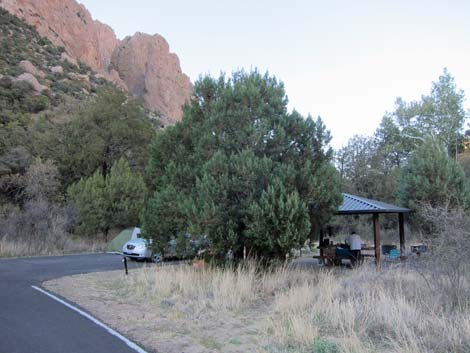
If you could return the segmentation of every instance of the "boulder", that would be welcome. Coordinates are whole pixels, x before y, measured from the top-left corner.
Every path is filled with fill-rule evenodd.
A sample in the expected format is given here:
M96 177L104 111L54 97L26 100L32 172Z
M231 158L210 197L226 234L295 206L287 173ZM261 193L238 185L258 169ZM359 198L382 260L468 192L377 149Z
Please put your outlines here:
M67 61L71 64L77 67L78 67L78 63L76 59L72 57L65 52L64 51L61 55L61 61L63 62Z
M50 68L50 71L53 73L63 74L64 71L62 66L54 66Z
M78 81L87 89L90 89L90 79L88 75L82 74L73 73L69 73L68 76L71 80Z
M14 79L14 81L25 81L29 83L35 92L40 93L48 88L47 86L41 85L38 81L35 76L34 76L30 73L23 73Z
M46 76L46 74L42 71L38 69L28 60L22 60L21 62L20 60L19 66L24 72L29 73L35 76L36 77L45 78Z

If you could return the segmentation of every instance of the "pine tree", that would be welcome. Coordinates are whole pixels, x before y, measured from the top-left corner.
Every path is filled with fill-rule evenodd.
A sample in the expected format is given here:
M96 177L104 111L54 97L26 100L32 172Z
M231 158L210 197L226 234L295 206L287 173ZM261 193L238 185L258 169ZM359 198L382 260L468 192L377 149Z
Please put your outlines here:
M143 218L144 235L158 242L165 237L177 238L181 232L207 237L211 245L211 254L222 259L230 249L236 258L242 257L244 248L254 256L269 258L281 256L285 246L280 251L255 245L248 237L253 218L251 204L258 203L275 179L281 180L289 195L297 194L302 205L312 205L306 213L300 212L298 222L303 225L309 223L316 225L326 222L341 201L338 176L332 164L332 151L328 146L330 136L321 119L306 118L295 112L287 112L287 98L282 84L268 74L262 75L256 71L249 73L239 71L228 79L223 76L219 78L203 77L195 84L194 99L186 108L181 122L158 133L151 145L150 160L147 170L147 176L154 194L148 201ZM293 239L285 244L297 244L297 237L304 237L304 233L296 234L288 233L283 236ZM283 224L280 229L292 229ZM303 231L304 227L299 225L295 228ZM280 223L288 221L283 217Z
M113 228L134 225L138 223L139 216L143 203L146 188L142 177L132 172L126 160L120 159L112 167L109 174L106 179L98 169L92 176L86 179L82 179L68 188L68 199L78 211L79 218L78 233L90 236L100 232L104 235L106 242L109 230Z
M139 216L142 207L146 189L143 179L140 175L133 173L127 161L120 158L112 167L106 181L105 193L108 201L109 213L109 220L112 227L121 227L138 224Z
M444 207L448 208L465 207L468 205L469 199L468 187L464 172L457 162L450 157L447 152L447 148L441 143L432 138L427 138L419 148L412 154L408 165L403 171L402 175L400 195L404 205L408 206L415 210L419 209L422 204L426 204L432 207Z
M92 236L99 232L106 234L109 230L108 216L105 189L105 179L98 170L92 176L86 179L82 179L69 187L67 191L68 195L68 199L77 210L79 215L79 221L77 229L78 233L83 235Z

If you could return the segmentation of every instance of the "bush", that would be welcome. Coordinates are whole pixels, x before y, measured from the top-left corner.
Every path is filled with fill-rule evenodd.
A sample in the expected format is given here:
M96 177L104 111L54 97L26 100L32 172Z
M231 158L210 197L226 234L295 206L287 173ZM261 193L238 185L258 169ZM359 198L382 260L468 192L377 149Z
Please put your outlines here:
M41 95L37 96L31 96L26 99L25 104L29 112L33 113L37 113L42 111L48 108L50 103L48 97L44 95Z
M59 172L54 163L50 160L43 161L38 157L29 167L25 175L25 184L26 182L25 193L30 200L47 200L52 202L60 200L60 177Z
M45 46L50 44L50 42L47 38L43 37L40 37L37 42L37 44L41 46Z
M339 353L339 351L336 344L327 340L319 338L316 338L313 343L312 347L313 351L312 353Z
M27 96L32 93L33 89L31 85L28 82L24 81L14 81L12 84L11 89L11 93L13 98L17 100L23 99Z
M8 89L12 88L11 87L13 82L10 76L5 76L0 79L0 87Z
M68 95L75 95L81 92L82 86L77 82L66 79L56 81L52 83L51 89L56 92L57 91L63 92L64 93Z
M419 212L421 218L427 222L429 231L421 236L430 247L430 252L422 257L418 262L414 263L415 267L426 280L427 284L433 289L446 309L451 310L458 308L470 309L470 289L468 285L470 281L470 264L468 260L470 252L470 216L461 209L436 208L429 205L422 205Z
M16 207L11 207L3 212L3 217L0 218L0 239L11 243L24 244L28 248L23 250L25 254L33 254L50 253L63 250L66 246L70 238L70 234L66 230L68 222L66 210L58 205L50 203L44 200L33 200L25 203L23 210Z
M288 192L285 188L281 180L275 179L272 185L269 186L267 190L263 192L259 201L254 203L250 206L249 213L251 219L247 233L247 238L251 240L256 253L263 253L272 258L281 258L291 253L291 250L298 247L305 242L310 230L310 224L309 220L308 209L305 203L301 201L297 191Z

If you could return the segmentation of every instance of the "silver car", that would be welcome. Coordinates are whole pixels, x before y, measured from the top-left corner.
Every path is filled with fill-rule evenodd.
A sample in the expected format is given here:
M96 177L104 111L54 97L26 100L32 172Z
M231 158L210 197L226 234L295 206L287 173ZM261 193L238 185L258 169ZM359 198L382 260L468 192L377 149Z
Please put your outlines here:
M123 255L129 258L139 260L145 260L155 262L161 262L161 255L152 253L151 245L152 241L142 238L135 238L137 239L132 239L125 243L122 250Z

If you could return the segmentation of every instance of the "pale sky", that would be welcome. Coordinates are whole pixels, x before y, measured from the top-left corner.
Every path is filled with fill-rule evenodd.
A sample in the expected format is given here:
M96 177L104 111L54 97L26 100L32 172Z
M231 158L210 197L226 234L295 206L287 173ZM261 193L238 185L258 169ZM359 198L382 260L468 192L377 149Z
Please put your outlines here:
M333 136L332 147L339 148L354 134L373 134L385 112L392 110L396 97L400 96L406 100L414 100L430 91L432 81L436 81L446 66L455 79L459 88L463 89L468 97L465 107L470 108L470 0L425 1L407 0L358 0L354 1L326 0L277 0L247 1L204 0L194 1L166 0L77 0L86 6L94 18L111 26L120 39L138 32L159 33L169 42L170 50L178 55L183 70L194 82L202 73L217 76L222 71L228 74L239 68L257 68L263 72L267 70L284 82L289 101L289 109L294 108L303 114L320 115Z

